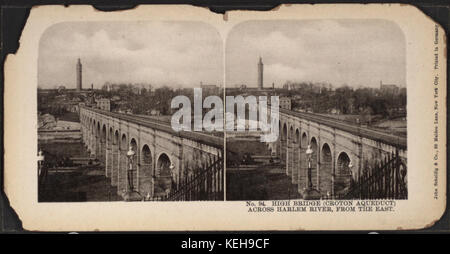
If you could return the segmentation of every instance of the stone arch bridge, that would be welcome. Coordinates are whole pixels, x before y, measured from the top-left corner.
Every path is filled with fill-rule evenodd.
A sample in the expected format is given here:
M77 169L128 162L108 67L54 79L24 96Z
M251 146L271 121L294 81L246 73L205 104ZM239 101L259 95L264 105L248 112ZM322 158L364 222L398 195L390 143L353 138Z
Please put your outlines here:
M176 200L223 200L223 138L194 132L174 132L168 123L133 115L119 114L83 106L79 110L83 141L92 155L105 165L105 175L111 179L111 185L117 187L118 194L123 196L131 186L143 197L152 200L162 200L171 194L177 193ZM130 161L127 156L130 147L136 153Z
M366 170L370 170L396 152L406 172L407 152L407 142L406 138L392 135L376 130L358 126L315 114L296 112L280 108L280 133L278 141L269 144L270 151L279 157L286 170L286 174L291 177L292 183L297 184L300 193L307 189L307 174L308 162L306 151L309 144L313 152L311 156L311 178L314 189L318 190L323 198L334 197L348 189L351 181L357 179Z

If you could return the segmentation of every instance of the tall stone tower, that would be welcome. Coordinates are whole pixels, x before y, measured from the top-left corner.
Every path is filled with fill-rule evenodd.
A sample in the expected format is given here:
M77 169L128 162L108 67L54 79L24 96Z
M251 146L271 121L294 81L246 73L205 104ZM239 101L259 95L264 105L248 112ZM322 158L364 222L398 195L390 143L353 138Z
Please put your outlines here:
M80 60L78 57L78 61L76 65L76 82L77 86L76 89L77 91L81 91L82 89L82 65Z
M263 64L261 56L259 59L258 66L258 87L259 89L263 89Z

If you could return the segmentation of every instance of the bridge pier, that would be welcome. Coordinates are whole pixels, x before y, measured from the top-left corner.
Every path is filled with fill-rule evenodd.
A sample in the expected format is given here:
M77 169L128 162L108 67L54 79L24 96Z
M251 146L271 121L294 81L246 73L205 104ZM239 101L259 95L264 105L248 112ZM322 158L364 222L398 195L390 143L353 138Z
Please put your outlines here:
M116 186L118 185L118 181L119 163L119 148L117 144L113 144L112 146L111 153L111 171L110 176L111 174L111 184L112 186Z
M87 148L87 130L85 126L82 126L82 137L84 146Z
M87 148L89 151L90 154L92 150L91 142L92 138L91 135L92 135L90 130L89 128L86 132L86 140L85 145L86 143Z
M87 148L88 138L88 131L86 127L83 127L83 142Z
M287 174L287 168L288 170L287 163L287 149L288 149L287 145L287 141L286 139L281 142L281 155L280 160L281 164L285 166L286 176Z
M105 176L107 177L111 177L112 165L112 148L108 141L106 144L106 148L105 169Z
M140 171L138 180L139 184L139 185L137 189L144 197L146 197L148 193L150 197L153 197L153 175L152 164L150 163L140 163Z
M292 177L293 175L294 168L293 161L294 155L293 150L294 152L294 146L293 142L288 142L287 151L287 175Z
M86 130L84 124L84 122L82 122L81 125L82 136L82 140L83 144L86 144Z
M281 144L281 134L278 139L278 140L275 145L276 147L276 155L280 160L281 158L281 149L282 151Z
M223 160L219 153L223 151L223 140L213 136L206 141L204 135L171 135L172 131L169 126L154 125L151 120L145 120L141 118L99 110L94 108L80 107L80 118L82 125L83 140L93 156L99 160L105 167L105 176L110 177L111 186L117 186L117 194L125 199L137 196L129 192L130 184L144 197L156 198L155 200L180 198L188 200L199 199L223 200ZM127 155L130 145L136 154L134 158L131 172ZM190 172L199 169L197 174L200 178L188 177ZM169 197L171 193L166 190L181 191L179 195ZM220 158L220 165L213 164L209 169L207 166L216 161ZM199 168L209 170L205 172ZM211 141L213 146L208 146Z
M117 190L119 195L125 194L123 193L126 192L127 188L127 176L126 172L127 160L126 154L127 150L121 147L119 150L118 157L119 155L118 174L118 185L117 183L118 188Z
M283 137L279 143L280 151L279 157L280 161L281 166L286 164L286 141Z
M96 134L93 134L92 139L92 156L95 158L97 158L98 152L98 145L99 147L98 142L99 144Z
M90 155L94 155L95 154L94 141L95 143L94 133L90 132L89 135L89 147Z
M324 144L320 152L320 182L319 187L321 191L322 195L332 196L333 194L333 190L332 192L333 186L333 165L332 148L334 148L334 146L329 146L328 144Z
M99 153L99 160L101 164L106 166L106 145L105 141L100 138Z
M298 190L301 194L302 190L307 188L306 183L307 185L307 165L306 152L306 148L302 147L300 147L299 150L299 160L298 179Z
M321 152L320 150L320 146L317 147L317 152L315 160L316 166L316 191L317 189L320 193L321 177L321 165L320 156ZM320 138L319 141L320 143Z
M299 155L300 157L299 150L299 144L297 143L293 143L293 157L292 176L292 182L293 184L297 184L298 182L299 169L300 167L299 162L300 164Z

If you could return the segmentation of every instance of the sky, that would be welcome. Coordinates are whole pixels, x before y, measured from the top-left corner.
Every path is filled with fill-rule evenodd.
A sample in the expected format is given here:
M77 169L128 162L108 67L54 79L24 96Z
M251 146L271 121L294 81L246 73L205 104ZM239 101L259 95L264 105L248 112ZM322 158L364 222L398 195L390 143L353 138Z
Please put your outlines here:
M61 85L71 88L76 88L76 62L80 57L83 67L83 87L87 88L93 83L95 88L99 88L107 82L116 83L150 83L155 87L166 85L173 87L199 87L200 82L207 84L223 84L223 58L225 54L225 63L226 85L232 87L243 84L254 88L257 84L257 63L260 56L264 64L264 85L280 87L287 81L298 82L326 82L338 87L344 84L354 87L379 87L380 79L384 83L406 86L406 43L402 31L395 23L384 20L348 20L301 20L249 21L234 25L224 42L215 27L201 22L69 22L56 24L45 31L40 41L38 65L38 85L42 88L54 88ZM225 53L222 50L225 42Z
M173 87L198 87L200 82L207 84L223 84L223 42L217 30L208 24L200 22L67 22L57 24L47 29L41 38L40 43L38 65L38 85L42 88L54 88L61 85L71 88L76 88L76 62L80 57L83 67L83 88L90 88L91 84L96 88L100 88L105 82L118 83L149 83L156 87L166 85Z
M345 84L352 87L379 87L380 79L386 84L395 84L406 87L406 42L402 31L395 23L383 20L319 20L299 21L279 20L277 21L249 21L241 23L235 26L227 37L226 46L226 83L228 87L243 84L252 87L257 87L257 62L261 56L264 64L264 86L270 86L281 87L286 81L299 82L326 82L338 87Z

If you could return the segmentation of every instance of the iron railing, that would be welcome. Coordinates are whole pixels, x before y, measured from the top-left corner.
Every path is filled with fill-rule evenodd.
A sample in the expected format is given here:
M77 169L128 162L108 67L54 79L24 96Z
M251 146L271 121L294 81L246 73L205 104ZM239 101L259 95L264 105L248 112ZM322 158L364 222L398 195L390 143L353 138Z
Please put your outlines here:
M335 198L346 199L408 199L407 180L407 169L401 160L398 154L398 150L387 155L383 161L375 163L374 167L368 168L357 177L356 181L352 181L349 191L343 195Z
M172 191L165 195L161 196L156 196L145 200L148 201L205 201L209 200L212 201L217 200L224 201L224 191L223 184L224 174L223 159L219 154L215 161L209 160L205 168L188 176L184 176L184 182L179 185L177 189Z

